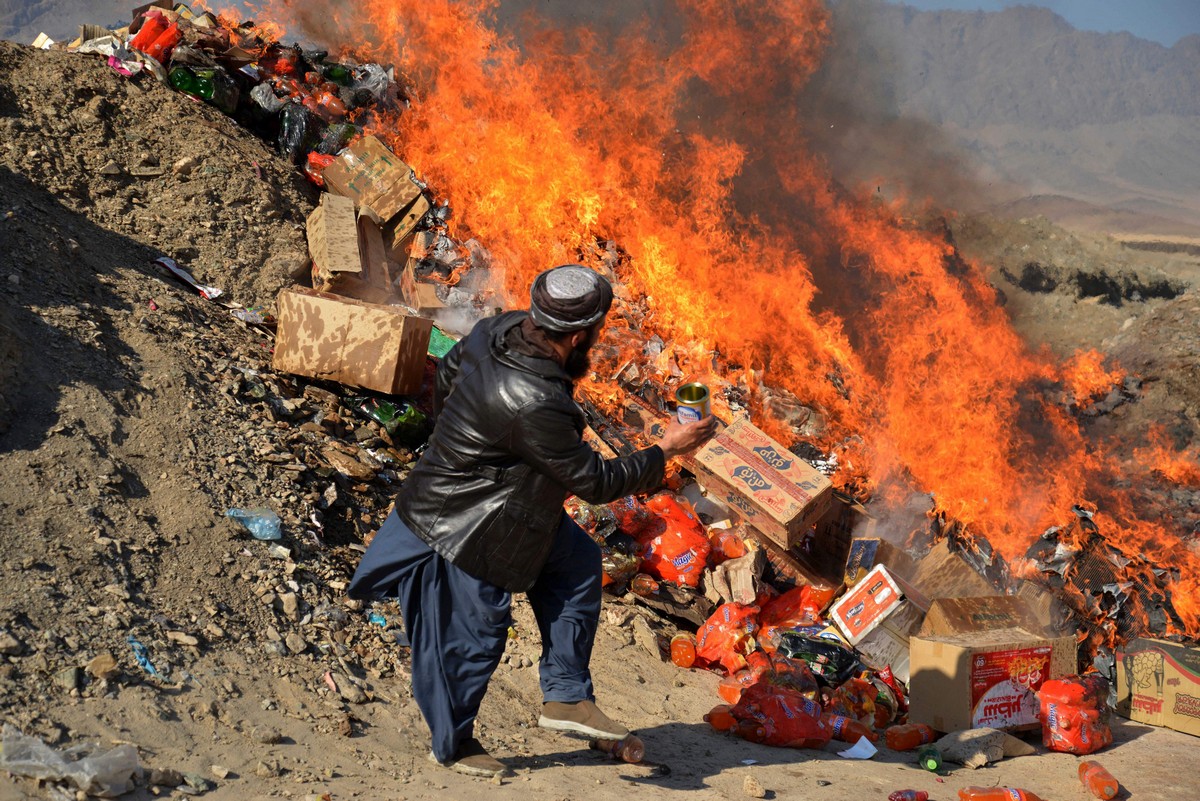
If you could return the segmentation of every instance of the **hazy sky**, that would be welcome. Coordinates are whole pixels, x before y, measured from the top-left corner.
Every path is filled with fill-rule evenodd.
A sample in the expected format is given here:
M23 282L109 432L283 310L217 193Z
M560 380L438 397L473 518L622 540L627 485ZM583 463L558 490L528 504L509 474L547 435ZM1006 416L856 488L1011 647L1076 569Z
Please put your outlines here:
M1078 29L1106 32L1117 31L1128 31L1139 37L1159 42L1169 46L1184 36L1200 32L1200 0L1040 0L1029 0L1023 3L1016 0L891 0L927 10L949 9L970 10L995 10L1014 5L1032 5L1050 8Z

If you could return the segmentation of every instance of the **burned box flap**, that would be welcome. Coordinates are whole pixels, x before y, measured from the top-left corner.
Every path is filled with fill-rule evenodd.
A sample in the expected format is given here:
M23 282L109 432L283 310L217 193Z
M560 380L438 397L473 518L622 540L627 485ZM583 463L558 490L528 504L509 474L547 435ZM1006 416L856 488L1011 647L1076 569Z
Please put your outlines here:
M358 276L362 270L354 204L350 199L323 192L319 205L307 218L306 234L309 250L314 265L313 274L314 284L321 289L332 287L340 275Z

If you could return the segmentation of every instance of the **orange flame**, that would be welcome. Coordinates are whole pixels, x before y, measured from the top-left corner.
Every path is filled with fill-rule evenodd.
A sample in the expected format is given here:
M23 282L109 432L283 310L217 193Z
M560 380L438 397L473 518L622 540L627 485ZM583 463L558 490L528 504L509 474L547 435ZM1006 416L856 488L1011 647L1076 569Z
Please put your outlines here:
M357 58L394 63L412 87L412 105L401 114L364 120L370 130L384 139L454 207L453 234L485 242L516 306L522 306L531 277L549 265L592 258L598 242L615 241L628 256L614 267L638 316L619 326L672 343L678 370L700 376L718 369L730 384L745 387L765 429L788 442L799 437L764 410L762 385L784 388L820 415L807 439L841 455L837 481L865 493L880 485L933 493L940 508L982 533L1010 560L1079 501L1095 502L1102 529L1130 551L1183 569L1178 597L1200 597L1200 561L1182 540L1183 519L1145 508L1142 495L1128 488L1127 465L1116 446L1092 442L1071 413L1050 399L1054 385L1088 399L1120 378L1104 369L1098 354L1080 354L1065 366L1028 347L1012 328L980 269L962 262L942 238L901 222L899 207L861 200L840 187L806 145L795 95L817 68L830 35L828 12L818 0L683 0L618 36L544 28L516 43L493 19L498 5L487 0L378 0L320 5L281 0L266 15ZM1190 632L1200 632L1200 608L1182 609Z

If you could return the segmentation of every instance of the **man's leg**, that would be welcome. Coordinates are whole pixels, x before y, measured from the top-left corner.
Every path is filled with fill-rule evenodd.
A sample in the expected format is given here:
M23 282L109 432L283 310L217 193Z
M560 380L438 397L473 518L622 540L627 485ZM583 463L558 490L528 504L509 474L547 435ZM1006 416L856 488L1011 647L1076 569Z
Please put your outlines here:
M544 705L540 726L598 737L622 738L629 730L605 717L595 706L593 688L589 666L601 607L602 570L599 546L564 512L547 563L528 595L541 634L542 652L539 666Z
M472 755L460 753L464 745L472 749L473 724L490 679L502 656L511 619L509 592L462 572L429 548L393 512L376 537L388 536L388 560L397 566L396 595L401 606L404 625L412 647L412 693L430 729L433 756L443 764Z

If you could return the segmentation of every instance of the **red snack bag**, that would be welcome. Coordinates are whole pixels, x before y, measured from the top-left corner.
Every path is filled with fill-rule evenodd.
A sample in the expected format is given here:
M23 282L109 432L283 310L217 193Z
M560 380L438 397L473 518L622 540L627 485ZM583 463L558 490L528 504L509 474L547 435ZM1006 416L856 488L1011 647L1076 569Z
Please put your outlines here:
M1081 755L1090 754L1111 744L1112 734L1108 721L1109 714L1107 706L1108 682L1099 673L1046 681L1038 692L1043 745L1051 750Z
M870 681L859 678L850 678L834 691L828 705L829 711L845 716L854 720L873 724L875 713L875 701L878 691Z
M648 500L644 507L657 516L663 525L663 530L649 541L643 559L643 568L652 575L665 580L692 587L697 586L711 549L703 528L694 514L667 492Z
M823 748L829 741L832 735L820 720L821 706L790 688L773 685L768 682L759 682L747 688L731 711L732 715L740 721L753 721L761 731L761 742L775 746L799 748Z
M813 589L809 586L802 586L791 589L766 603L762 608L759 618L762 640L770 642L777 630L787 630L814 625L820 621L820 608L813 602Z
M758 607L745 606L735 603L727 603L718 607L697 633L697 655L711 663L720 663L730 676L747 667L746 655L754 651L756 647L754 636L758 629L757 619Z

